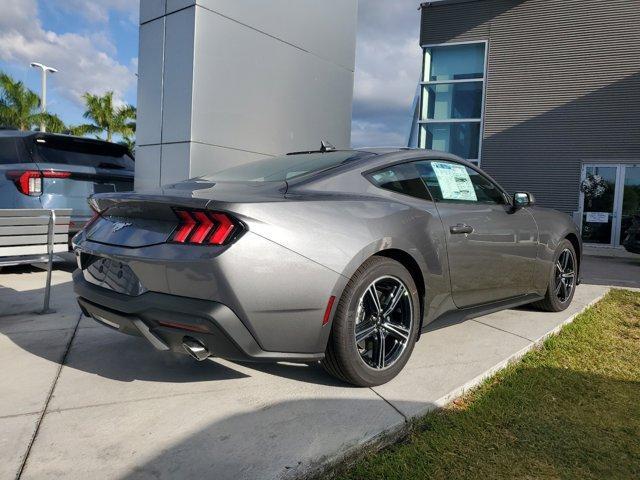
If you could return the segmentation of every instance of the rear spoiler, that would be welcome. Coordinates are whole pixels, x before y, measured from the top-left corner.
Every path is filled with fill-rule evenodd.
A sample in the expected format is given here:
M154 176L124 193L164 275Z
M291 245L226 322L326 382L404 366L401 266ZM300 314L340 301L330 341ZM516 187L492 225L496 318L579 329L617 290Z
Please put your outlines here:
M94 211L102 215L130 218L169 219L176 218L173 210L177 207L195 209L206 209L209 199L178 196L171 196L155 194L121 193L106 193L93 195L89 200L89 204Z

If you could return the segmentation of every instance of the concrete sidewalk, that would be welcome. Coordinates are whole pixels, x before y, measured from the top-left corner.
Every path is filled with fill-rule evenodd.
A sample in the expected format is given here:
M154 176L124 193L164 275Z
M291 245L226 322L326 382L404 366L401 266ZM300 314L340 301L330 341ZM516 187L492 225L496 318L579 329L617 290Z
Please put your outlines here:
M43 285L43 272L0 275L0 314L15 313L0 317L0 386L0 479L23 478L183 478L189 476L232 480L300 477L344 457L365 443L375 442L380 436L402 431L408 420L450 400L523 353L604 294L609 287L580 285L571 309L560 314L547 314L525 309L507 311L456 324L435 323L422 338L405 370L391 383L372 389L349 388L330 378L319 366L279 365L241 365L223 361L196 363L189 358L158 353L142 339L122 335L80 317L72 294L70 273L55 271L53 301L57 314L42 316L18 312L38 309L43 289L29 289L28 285Z

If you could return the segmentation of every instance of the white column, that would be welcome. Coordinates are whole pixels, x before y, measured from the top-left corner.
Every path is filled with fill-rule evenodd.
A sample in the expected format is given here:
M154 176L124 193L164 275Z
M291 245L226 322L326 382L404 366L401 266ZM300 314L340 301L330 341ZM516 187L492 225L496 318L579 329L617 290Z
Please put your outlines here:
M136 189L147 189L195 176L214 172L231 165L292 151L318 148L324 138L339 147L349 147L350 136L357 9L357 0L172 0L141 0L140 33Z

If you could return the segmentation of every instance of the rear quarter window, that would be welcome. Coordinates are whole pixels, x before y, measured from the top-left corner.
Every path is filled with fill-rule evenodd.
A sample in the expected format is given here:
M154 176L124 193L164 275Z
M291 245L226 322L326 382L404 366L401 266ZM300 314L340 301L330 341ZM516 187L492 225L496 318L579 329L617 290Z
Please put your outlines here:
M418 171L415 167L413 163L406 163L395 165L373 173L368 176L371 182L380 188L398 193L425 200L431 200L429 193Z

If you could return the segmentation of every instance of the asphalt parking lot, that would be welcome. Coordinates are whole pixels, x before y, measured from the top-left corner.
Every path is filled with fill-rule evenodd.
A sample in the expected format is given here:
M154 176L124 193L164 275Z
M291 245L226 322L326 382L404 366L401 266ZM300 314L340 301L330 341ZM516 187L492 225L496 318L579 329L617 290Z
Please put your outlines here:
M454 324L434 323L418 344L406 369L393 382L371 389L351 388L332 379L318 365L249 365L220 361L196 363L187 357L156 353L143 339L122 335L81 317L71 290L70 265L55 270L52 299L56 313L41 316L31 313L40 306L44 273L31 267L15 267L0 274L0 360L4 366L0 373L0 478L172 478L193 476L221 479L295 478L312 473L362 446L401 431L410 419L444 404L523 353L609 290L606 282L628 285L640 277L640 261L585 257L585 284L579 287L570 310L556 315L523 308Z

